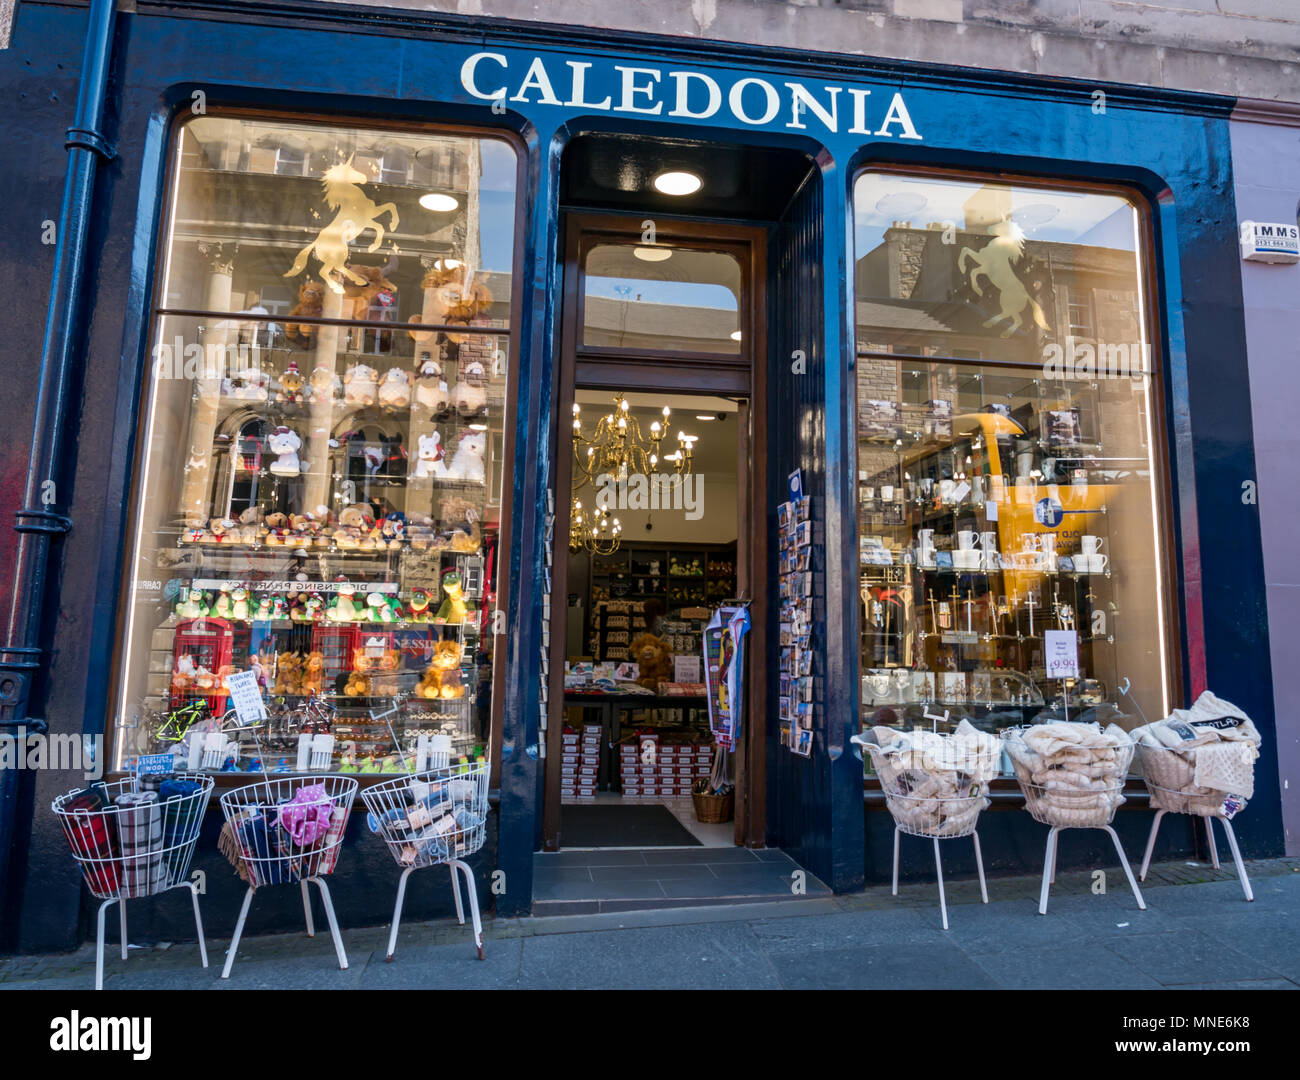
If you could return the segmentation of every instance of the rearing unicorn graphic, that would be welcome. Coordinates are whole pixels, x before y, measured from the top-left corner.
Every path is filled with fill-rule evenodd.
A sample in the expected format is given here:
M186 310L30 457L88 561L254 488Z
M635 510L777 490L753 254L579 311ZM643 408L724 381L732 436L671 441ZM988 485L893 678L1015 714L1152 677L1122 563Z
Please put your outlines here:
M958 257L958 270L965 276L967 260L975 264L969 275L969 284L978 296L985 295L977 280L982 276L998 290L1001 312L981 324L986 328L1008 319L1012 322L1000 335L1004 338L1010 337L1022 326L1025 308L1031 309L1034 323L1044 331L1051 331L1041 307L1031 296L1012 268L1012 264L1019 261L1023 255L1025 236L1023 230L1013 221L1005 219L992 226L994 238L978 252L968 247L963 247Z
M367 182L367 177L352 167L352 156L326 170L321 181L324 201L330 210L336 211L334 218L320 230L315 240L302 249L285 277L293 277L303 272L313 251L322 265L321 279L333 292L343 293L340 276L357 285L366 285L369 281L346 265L350 244L367 230L373 230L375 238L367 250L372 253L380 247L386 233L378 218L386 214L390 215L389 231L396 230L399 220L396 205L390 202L377 206L358 186Z

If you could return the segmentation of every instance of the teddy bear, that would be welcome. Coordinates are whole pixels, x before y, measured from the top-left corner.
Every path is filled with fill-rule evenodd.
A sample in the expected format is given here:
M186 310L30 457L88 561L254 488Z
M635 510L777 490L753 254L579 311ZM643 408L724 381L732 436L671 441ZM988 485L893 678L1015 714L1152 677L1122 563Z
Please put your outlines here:
M260 509L255 506L250 506L240 513L236 533L240 543L248 545L255 545L261 542L267 531L260 519Z
M290 360L285 371L279 378L279 388L276 393L275 400L279 403L301 404L304 400L304 389L306 381L299 371L296 361Z
M442 419L448 415L451 407L451 397L441 364L426 353L415 376L414 399L416 405L429 412L434 419Z
M395 367L389 369L378 387L377 396L380 405L387 409L396 410L407 408L411 400L411 386L409 377L405 371Z
M370 688L370 680L363 672L353 671L349 675L344 688L344 695L351 697L363 697L368 696Z
M436 431L418 435L418 448L415 461L410 475L412 479L426 479L447 474L440 434Z
M458 382L452 393L452 405L462 419L472 419L482 413L486 406L486 389L488 378L483 364L477 361L470 361L462 366Z
M463 595L463 586L460 576L454 569L449 568L442 573L442 588L446 595L434 619L436 623L462 624L469 618L469 610Z
M425 670L414 692L416 696L428 699L451 699L463 697L466 690L460 680L459 666L462 656L461 646L456 641L442 640L435 643L430 665Z
M344 379L344 400L346 404L356 406L372 406L376 403L378 373L376 369L364 364L356 364L347 369Z
M197 673L197 669L192 656L185 654L178 658L172 677L171 686L174 693L183 693L189 689Z
M222 392L239 400L265 401L269 399L269 377L257 368L249 367L233 371L229 380L223 380Z
M368 614L368 621L374 622L385 623L394 621L394 614L385 596L377 592L372 592L367 596L366 607Z
M321 651L311 651L302 666L301 683L301 693L308 695L314 694L320 696L323 692L324 670L324 657Z
M481 484L485 482L484 456L486 445L486 433L482 431L466 430L461 433L459 444L450 464L442 475L446 478Z
M657 692L659 682L671 680L672 668L672 653L667 643L653 634L642 633L632 640L628 648L628 657L639 665L639 675L637 682L644 687Z
M307 401L312 404L333 404L340 398L342 390L342 383L339 377L329 365L324 363L320 363L315 366L309 379L309 386L307 392Z
M405 531L405 515L399 511L395 511L389 514L378 523L380 530L381 548L386 546L390 550L400 550L403 546Z
M447 549L461 553L476 553L481 545L481 532L477 507L473 502L458 495L447 495L440 502L439 514L442 534L447 538Z
M344 298L342 308L343 317L361 321L382 321L384 312L396 303L397 286L385 276L397 267L394 256L384 267L362 264L347 263L347 274L337 274L336 279L342 283ZM375 343L378 351L388 352L391 348L392 335L389 331L376 332ZM361 349L364 331L357 327L349 332L352 348ZM362 278L363 282L356 282L356 277Z
M232 519L227 519L214 517L209 521L207 529L204 534L204 543L227 543L231 541L230 531L236 527L237 522Z
M277 656L275 681L271 693L276 696L294 695L300 693L301 681L301 658L298 653L284 652Z
M438 537L434 527L433 519L427 514L410 518L406 523L404 531L405 537L411 548L416 551L437 550Z
M263 523L264 530L263 541L267 546L283 546L287 535L287 526L288 520L285 514L278 512L273 512L264 516Z
M303 468L297 453L302 445L301 439L294 430L282 425L275 428L267 437L268 447L278 457L268 467L273 474L284 476L299 476Z
M299 303L290 310L288 317L290 320L295 316L322 317L326 286L316 281L308 281L299 287ZM316 324L297 324L287 321L285 329L286 340L305 346L310 345L315 339L318 327Z

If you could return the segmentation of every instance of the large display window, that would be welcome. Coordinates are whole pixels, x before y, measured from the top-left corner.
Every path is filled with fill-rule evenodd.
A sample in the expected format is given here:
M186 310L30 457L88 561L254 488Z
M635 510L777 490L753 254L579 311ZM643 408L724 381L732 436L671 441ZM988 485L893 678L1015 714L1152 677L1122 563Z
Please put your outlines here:
M855 184L857 489L863 723L948 730L963 717L990 731L1048 718L1117 721L1127 728L1167 714L1174 683L1157 385L1148 335L1143 218L1134 204L1117 193L945 176L867 172Z
M444 755L473 760L489 748L500 580L503 502L509 487L508 374L517 156L504 140L458 134L360 128L240 116L203 116L178 128L134 501L134 530L119 668L114 766L128 770L139 755L173 753L188 767L223 770L390 772ZM252 670L269 709L267 721L248 731L234 726L225 678Z

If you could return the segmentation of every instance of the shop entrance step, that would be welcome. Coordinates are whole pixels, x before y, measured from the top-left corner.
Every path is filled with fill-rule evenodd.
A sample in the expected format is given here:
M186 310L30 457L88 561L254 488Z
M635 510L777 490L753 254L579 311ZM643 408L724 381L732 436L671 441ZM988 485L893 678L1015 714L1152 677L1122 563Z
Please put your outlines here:
M782 851L738 848L634 848L568 849L554 853L539 853L534 856L533 916L563 915L736 904L823 901L833 896L829 888Z

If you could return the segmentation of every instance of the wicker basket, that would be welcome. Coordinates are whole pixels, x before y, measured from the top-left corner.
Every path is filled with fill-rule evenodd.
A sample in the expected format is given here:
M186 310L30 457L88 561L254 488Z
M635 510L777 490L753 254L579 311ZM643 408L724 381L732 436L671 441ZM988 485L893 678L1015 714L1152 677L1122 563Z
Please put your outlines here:
M732 820L734 809L734 790L724 795L715 795L704 793L696 793L692 795L695 815L700 824L719 824Z

